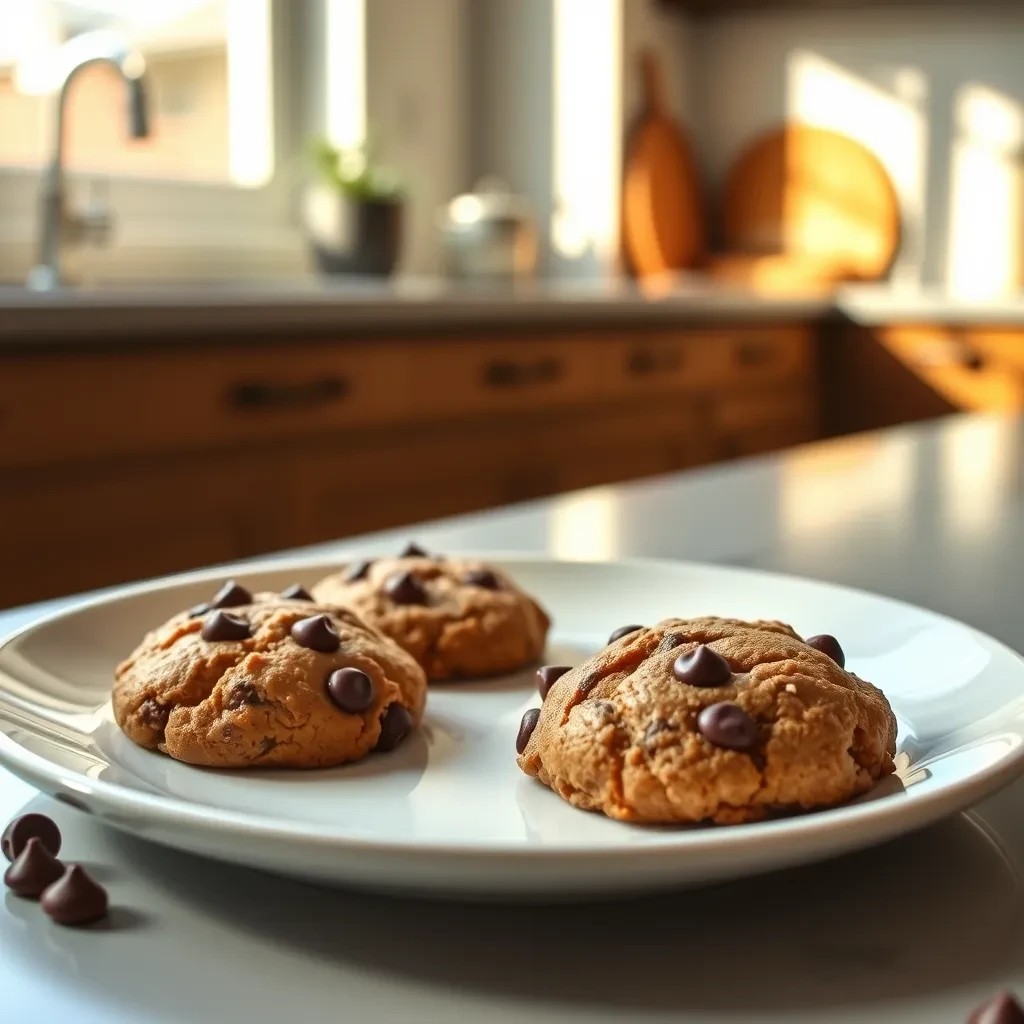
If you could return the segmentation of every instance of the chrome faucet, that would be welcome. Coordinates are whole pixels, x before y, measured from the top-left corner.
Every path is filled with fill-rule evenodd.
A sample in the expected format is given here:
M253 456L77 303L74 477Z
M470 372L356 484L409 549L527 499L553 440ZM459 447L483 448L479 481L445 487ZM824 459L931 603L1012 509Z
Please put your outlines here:
M27 286L37 290L51 290L64 283L61 268L61 242L76 242L86 238L105 240L111 231L112 218L105 209L96 209L79 212L69 209L65 192L64 171L64 129L67 99L71 84L83 69L98 64L109 64L119 72L126 86L128 127L131 138L145 138L149 135L145 80L145 59L122 36L108 31L94 31L74 37L62 46L59 52L63 68L57 97L52 156L44 173L41 195L39 237L39 261L28 276Z

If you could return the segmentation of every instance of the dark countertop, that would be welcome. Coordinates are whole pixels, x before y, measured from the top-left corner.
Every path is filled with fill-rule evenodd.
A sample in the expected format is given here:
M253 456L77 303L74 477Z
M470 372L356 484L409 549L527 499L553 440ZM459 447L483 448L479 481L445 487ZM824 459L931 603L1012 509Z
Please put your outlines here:
M512 288L456 286L441 281L412 279L385 283L331 283L302 279L289 282L209 283L36 293L18 287L0 286L0 348L33 344L85 345L150 342L188 342L201 338L258 335L271 339L285 332L344 339L386 333L517 329L527 327L592 328L622 326L714 326L814 322L832 318L866 326L903 322L1001 326L1024 326L1024 303L1015 299L966 301L917 289L896 289L880 286L850 286L831 297L770 297L710 283L697 277L683 278L663 290L644 293L625 281L537 283Z
M304 979L327 970L343 1013L353 1019L493 1022L840 1021L963 1022L968 1009L1003 985L1024 993L1023 779L973 810L896 841L834 862L705 890L593 907L481 909L332 893L249 874L124 839L48 799L36 799L93 859L132 876L131 905L150 906L171 892L178 916L136 934L103 936L104 956L56 946L46 930L26 930L20 918L0 914L0 933L17 953L0 961L0 983L17 986L39 1019L53 1019L61 998L53 987L68 957L95 992L120 984L123 964L148 959L161 965L144 983L156 1006L173 1006L179 986L192 984L161 960L170 944L188 945L194 935L220 936L240 1000L272 988L275 999L300 998ZM321 547L335 553L389 550L412 535L434 550L533 550L568 558L671 557L780 570L876 590L962 619L1024 650L1024 419L956 418L807 446L787 453L619 486L605 487ZM29 797L26 786L0 777L0 812L12 813ZM0 613L0 634L39 612L38 608ZM223 1006L212 1004L192 1021L223 1020ZM123 1008L97 1020L132 1020ZM456 937L440 940L439 922Z

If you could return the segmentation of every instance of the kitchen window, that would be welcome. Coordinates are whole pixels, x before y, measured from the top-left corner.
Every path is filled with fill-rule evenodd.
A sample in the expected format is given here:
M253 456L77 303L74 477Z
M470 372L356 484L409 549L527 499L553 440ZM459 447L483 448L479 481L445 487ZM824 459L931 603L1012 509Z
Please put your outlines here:
M55 58L62 42L87 31L114 29L126 36L146 57L151 134L146 140L128 140L123 111L123 88L110 69L100 66L84 70L71 89L65 125L66 169L70 197L78 207L90 200L108 205L115 218L115 243L105 250L80 250L82 273L110 277L252 276L260 270L283 271L294 265L301 252L293 214L292 187L307 124L301 106L307 64L302 53L318 4L283 0L7 0L0 0L0 241L0 280L20 280L34 259L40 175L53 147Z

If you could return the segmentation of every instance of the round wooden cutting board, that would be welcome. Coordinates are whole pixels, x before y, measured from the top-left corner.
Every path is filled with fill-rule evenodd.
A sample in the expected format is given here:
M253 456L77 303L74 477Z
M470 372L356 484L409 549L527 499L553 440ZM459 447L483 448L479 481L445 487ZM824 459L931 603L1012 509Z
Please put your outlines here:
M878 158L860 143L837 132L812 126L787 123L757 139L740 157L727 175L722 209L724 246L731 258L774 256L808 267L817 266L821 276L842 280L874 280L885 276L895 257L900 243L900 206L892 182Z
M643 95L643 109L628 136L622 190L622 241L624 262L628 271L638 277L663 274L693 266L699 261L704 247L704 230L696 165L686 136L669 111L660 64L653 50L647 49L640 54Z

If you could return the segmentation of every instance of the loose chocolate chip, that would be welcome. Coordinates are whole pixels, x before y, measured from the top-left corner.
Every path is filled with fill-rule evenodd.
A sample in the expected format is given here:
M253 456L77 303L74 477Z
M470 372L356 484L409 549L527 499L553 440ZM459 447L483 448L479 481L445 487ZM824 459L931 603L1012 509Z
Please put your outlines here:
M1008 992L1002 992L973 1011L968 1019L967 1024L1024 1024L1024 1009L1016 999Z
M530 708L524 714L522 718L516 740L516 752L521 755L524 751L537 725L540 715L540 708Z
M466 584L477 587L490 590L497 590L501 589L501 584L497 576L493 571L486 569L477 569L468 571L464 576L463 580Z
M673 672L676 679L683 683L699 687L718 687L728 682L732 673L728 662L719 654L705 645L700 645L690 653L681 655L674 661Z
M407 571L400 571L389 576L384 585L384 594L395 603L402 605L425 604L427 600L427 595L424 585L416 576Z
M822 634L807 638L804 643L824 654L837 663L840 667L845 668L845 654L837 639L833 635Z
M542 699L545 699L554 683L570 670L570 666L543 666L537 670L536 674L538 691Z
M256 706L263 703L263 695L253 684L247 681L239 681L232 683L225 696L224 707L235 711L245 705Z
M358 714L367 710L373 704L375 689L373 682L367 674L355 668L343 668L333 671L327 678L327 690L330 697L339 708L347 713Z
M215 595L212 602L212 608L224 608L235 607L252 603L252 593L233 580L228 580Z
M281 592L280 596L285 599L305 601L314 601L313 597L301 584L295 583Z
M632 633L644 628L642 625L633 624L620 627L612 632L609 637L607 643L610 644Z
M401 552L399 557L405 558L412 557L429 557L427 552L421 547L414 542L409 542Z
M331 653L337 650L340 646L341 641L337 629L329 616L324 613L294 622L291 628L291 636L299 645L312 650L324 653Z
M61 833L55 822L45 815L38 813L28 813L15 818L6 826L0 839L0 849L9 861L15 860L22 852L31 838L39 838L52 856L58 856L61 846Z
M380 733L375 749L379 752L387 752L392 750L400 744L412 729L413 722L412 715L404 706L393 702L387 708L382 716Z
M251 630L249 622L243 618L224 611L216 610L205 619L201 632L202 638L210 642L237 641L246 639L251 636Z
M212 609L212 605L207 602L203 602L190 608L187 613L189 618L197 618L205 615Z
M29 840L20 854L5 872L3 883L17 895L24 898L37 899L47 887L60 878L63 872L63 866L47 849L40 838L33 836Z
M74 926L90 924L106 916L108 907L107 892L93 880L80 865L71 865L63 875L42 893L41 906L51 919L60 924Z
M373 559L366 559L352 563L346 570L343 578L345 583L352 583L364 579L367 575L373 563Z
M737 750L748 750L753 746L757 736L757 726L751 717L739 706L730 702L720 702L704 708L697 717L697 725L700 732L708 741L717 746Z

